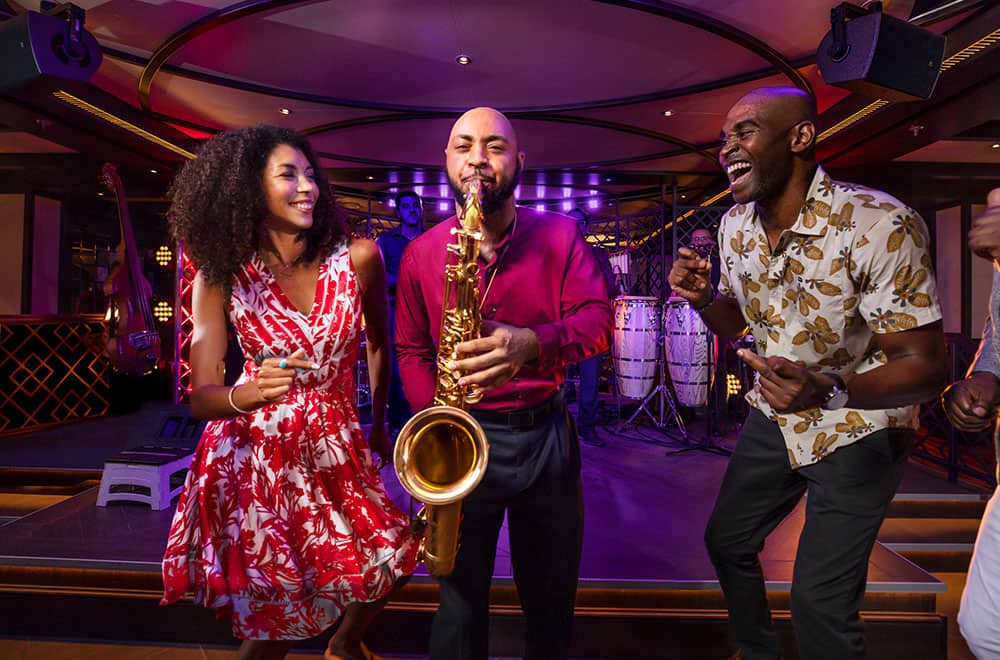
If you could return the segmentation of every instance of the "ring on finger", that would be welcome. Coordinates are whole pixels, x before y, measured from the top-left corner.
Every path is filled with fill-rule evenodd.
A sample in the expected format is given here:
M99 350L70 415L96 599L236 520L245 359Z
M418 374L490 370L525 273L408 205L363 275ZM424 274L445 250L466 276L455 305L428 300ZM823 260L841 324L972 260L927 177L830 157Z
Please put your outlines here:
M281 370L287 368L288 364L287 359L283 358L279 361L278 366Z

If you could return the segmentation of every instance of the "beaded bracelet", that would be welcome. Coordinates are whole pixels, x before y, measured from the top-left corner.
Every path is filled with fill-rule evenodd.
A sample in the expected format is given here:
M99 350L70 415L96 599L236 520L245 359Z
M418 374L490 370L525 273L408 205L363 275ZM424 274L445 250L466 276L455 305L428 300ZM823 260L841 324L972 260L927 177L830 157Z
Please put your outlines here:
M234 392L237 385L232 385L228 391L228 402L232 409L239 413L244 414L249 414L253 411L243 409L236 405L234 401Z

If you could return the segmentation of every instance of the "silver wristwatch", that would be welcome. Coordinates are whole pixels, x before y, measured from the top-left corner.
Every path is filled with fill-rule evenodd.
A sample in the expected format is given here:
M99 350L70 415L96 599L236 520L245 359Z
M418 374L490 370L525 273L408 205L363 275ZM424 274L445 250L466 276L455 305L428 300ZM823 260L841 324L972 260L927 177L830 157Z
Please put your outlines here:
M846 406L849 398L849 393L845 383L839 374L831 373L825 373L825 375L834 380L834 385L827 394L821 406L824 410L837 410Z

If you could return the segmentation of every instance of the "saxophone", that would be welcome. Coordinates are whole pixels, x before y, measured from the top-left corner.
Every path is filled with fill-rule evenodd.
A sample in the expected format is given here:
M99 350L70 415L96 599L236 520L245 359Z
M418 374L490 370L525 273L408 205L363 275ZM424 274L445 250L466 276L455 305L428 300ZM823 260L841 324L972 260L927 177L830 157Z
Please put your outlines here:
M419 556L430 574L437 577L449 575L453 571L457 550L462 501L481 481L486 471L489 447L483 428L467 409L482 398L482 394L471 387L458 385L460 375L447 368L447 363L458 357L455 347L461 342L480 337L479 259L482 211L478 180L474 181L467 192L465 205L460 218L460 227L451 230L456 242L448 245L448 253L457 256L457 262L446 266L440 337L436 361L436 379L434 405L419 412L408 420L399 433L394 452L395 470L401 484L413 497L424 505L417 517L424 526Z

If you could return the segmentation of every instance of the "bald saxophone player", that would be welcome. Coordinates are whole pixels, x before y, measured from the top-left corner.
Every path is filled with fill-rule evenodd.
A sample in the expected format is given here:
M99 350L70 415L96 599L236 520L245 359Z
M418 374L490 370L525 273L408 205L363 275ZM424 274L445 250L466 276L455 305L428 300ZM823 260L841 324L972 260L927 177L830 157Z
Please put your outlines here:
M736 204L719 222L719 287L711 286L711 261L683 247L668 276L675 293L687 299L717 336L725 340L751 332L756 350L740 349L737 355L756 372L755 385L747 397L750 407L705 532L706 545L728 602L730 631L742 660L780 659L781 647L771 622L759 555L767 536L807 493L804 527L798 540L791 594L791 613L799 657L814 660L868 658L859 614L871 550L913 441L917 403L936 397L946 379L947 365L927 230L918 214L884 192L832 180L815 160L816 110L813 98L797 88L761 88L744 95L730 110L722 127L719 157Z
M489 594L499 532L506 513L510 540L511 563L526 623L524 658L551 660L568 657L582 533L582 504L579 445L560 390L568 364L608 350L613 313L598 263L571 217L517 206L513 196L526 160L513 127L504 115L491 108L473 108L456 120L445 148L447 174L458 212L463 207L469 183L479 182L483 215L480 268L481 338L459 344L453 368L463 375L460 382L482 390L483 399L469 410L483 428L491 446L484 480L464 501L455 571L440 581L440 606L432 625L430 655L434 660L486 659L488 655ZM434 398L436 358L444 296L442 274L449 259L446 247L459 220L453 216L413 240L404 252L397 287L396 345L405 393L414 412L429 406Z

